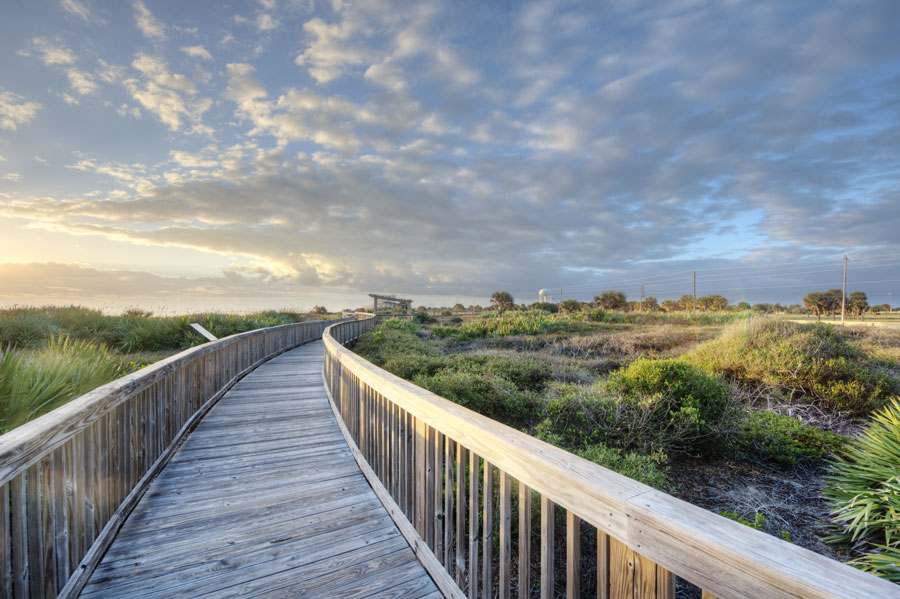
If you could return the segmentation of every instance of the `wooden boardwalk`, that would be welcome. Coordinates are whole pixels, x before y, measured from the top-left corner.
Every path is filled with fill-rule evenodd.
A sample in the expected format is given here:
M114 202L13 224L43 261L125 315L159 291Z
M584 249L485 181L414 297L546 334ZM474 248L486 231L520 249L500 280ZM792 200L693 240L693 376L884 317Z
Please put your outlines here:
M339 429L327 401L321 376L323 349L321 340L295 349L263 365L232 388L201 422L146 493L126 522L80 596L87 598L258 597L356 598L373 597L433 598L442 597L359 470Z

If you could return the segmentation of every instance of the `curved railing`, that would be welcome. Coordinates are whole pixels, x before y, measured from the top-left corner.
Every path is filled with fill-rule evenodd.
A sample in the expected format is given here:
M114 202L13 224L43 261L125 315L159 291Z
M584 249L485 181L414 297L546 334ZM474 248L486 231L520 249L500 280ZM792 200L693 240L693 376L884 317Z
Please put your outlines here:
M187 350L96 389L43 416L0 437L0 597L52 598L77 596L123 522L157 474L197 422L236 381L264 361L301 344L319 339L331 320L290 324L234 335Z
M378 368L343 347L373 325L372 319L332 325L325 332L324 378L332 403L355 457L396 522L446 597L509 597L514 589L519 597L555 597L564 587L567 598L594 591L599 598L673 598L677 576L701 588L704 598L900 598L898 586L677 499L454 404Z

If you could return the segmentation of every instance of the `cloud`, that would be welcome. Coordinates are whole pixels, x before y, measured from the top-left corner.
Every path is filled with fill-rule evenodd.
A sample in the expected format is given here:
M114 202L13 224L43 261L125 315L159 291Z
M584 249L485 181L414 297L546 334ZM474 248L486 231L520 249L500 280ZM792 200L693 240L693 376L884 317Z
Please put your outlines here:
M36 37L31 39L28 49L19 50L19 55L30 56L36 56L46 65L66 65L73 64L76 60L76 56L58 39L52 41L45 37Z
M175 74L168 72L166 63L160 58L148 55L139 52L136 57L132 62L132 66L150 80L157 84L157 85L192 94L196 93L196 87L192 81L185 76L180 74Z
M166 39L165 26L157 19L153 16L142 0L134 0L133 5L136 23L137 27L146 38L154 40L162 40Z
M0 92L0 129L16 130L18 125L26 124L33 120L38 111L42 108L42 104L37 102L25 101L23 97L11 92Z
M89 95L94 93L97 91L98 87L92 75L77 68L71 68L66 71L71 87L80 94L85 95Z
M212 55L201 45L197 45L193 46L186 46L181 48L181 51L190 56L200 58L207 61L212 60Z
M67 14L77 17L87 23L98 23L102 24L107 22L101 18L96 17L85 3L79 0L60 0L60 5Z
M182 151L171 150L169 154L171 161L176 163L183 167L198 168L212 168L218 166L220 162L213 160L205 159L197 155Z
M303 26L304 31L314 38L308 48L296 57L295 64L308 67L309 74L319 83L326 83L339 76L344 72L346 66L363 64L371 59L371 55L365 49L348 42L357 34L357 28L353 23L347 22L339 24L330 25L317 17L306 22Z
M202 115L213 105L209 98L186 99L183 94L189 97L197 96L197 89L194 83L184 75L169 72L167 65L162 59L142 53L138 53L131 66L144 76L143 82L133 78L125 79L122 83L131 96L145 109L155 115L172 131L180 130L185 120L192 124L189 134L210 134L212 129L201 124Z
M21 180L21 176L19 173L13 172L9 172L4 175L2 179L13 182L17 182Z
M257 16L255 24L258 31L269 31L275 29L279 26L280 22L269 14L263 13Z
M277 275L263 266L234 265L224 269L220 276L194 277L166 276L143 270L103 269L86 265L54 262L27 262L23 263L0 263L0 296L18 302L33 300L73 302L85 299L107 298L114 301L126 297L129 301L144 300L164 301L176 298L208 299L233 296L247 298L259 294L275 299L291 297L291 292L285 287L295 282L291 278Z

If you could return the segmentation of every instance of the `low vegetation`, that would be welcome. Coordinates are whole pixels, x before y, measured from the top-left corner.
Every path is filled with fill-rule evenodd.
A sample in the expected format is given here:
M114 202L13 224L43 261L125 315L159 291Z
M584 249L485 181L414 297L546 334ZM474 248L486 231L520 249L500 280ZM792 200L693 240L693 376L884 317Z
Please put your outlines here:
M883 329L838 329L828 324L800 323L745 312L626 312L613 308L548 304L531 311L510 309L453 320L447 316L384 322L357 342L355 351L380 366L435 393L625 475L671 493L779 537L845 560L888 576L900 539L900 529L878 540L871 531L857 533L855 547L838 554L822 542L829 532L816 517L829 509L821 490L831 459L840 464L852 463L852 435L873 411L885 407L900 391L900 335ZM884 497L900 498L900 456L886 456L884 470L895 474L879 482L883 509L900 513L900 505L884 505ZM761 497L756 487L769 479L783 483L764 487L778 490L779 496ZM865 537L875 553L863 558L858 539ZM836 522L846 527L845 512L835 508ZM622 298L602 297L609 307ZM872 450L867 447L858 452L856 460ZM704 483L722 480L706 489Z
M789 400L818 401L833 410L847 411L862 416L883 405L889 397L900 394L900 380L889 362L875 357L846 335L831 327L776 320L760 320L744 326L736 326L716 340L700 347L686 355L685 359L709 371L723 374L744 387L754 391L769 391Z
M322 313L308 314L268 311L245 315L210 313L155 318L150 312L130 310L120 315L108 315L98 310L77 306L59 307L50 306L0 309L0 433L6 432L99 386L180 350L206 341L189 327L190 322L198 322L218 338L263 327L323 318Z
M837 543L855 542L863 546L867 554L852 562L865 570L878 574L896 582L900 582L900 400L895 399L887 406L874 414L872 420L858 438L850 442L834 463L832 474L828 477L825 495L832 507L834 520L841 526L841 532L828 540Z

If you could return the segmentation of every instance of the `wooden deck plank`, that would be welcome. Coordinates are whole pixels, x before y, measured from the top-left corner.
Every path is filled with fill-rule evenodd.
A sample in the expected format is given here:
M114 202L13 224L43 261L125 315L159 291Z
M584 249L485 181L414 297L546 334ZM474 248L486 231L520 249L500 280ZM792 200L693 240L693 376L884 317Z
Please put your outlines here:
M358 469L329 408L321 378L322 344L318 342L300 347L265 364L234 386L200 423L135 508L81 594L87 599L110 597L263 597L439 597L439 592Z

